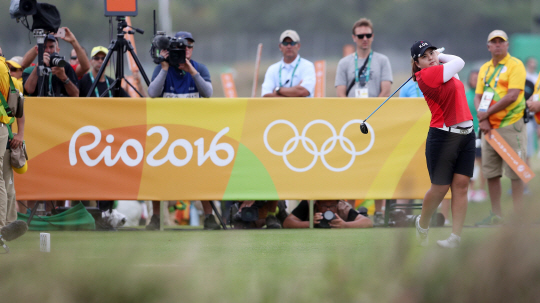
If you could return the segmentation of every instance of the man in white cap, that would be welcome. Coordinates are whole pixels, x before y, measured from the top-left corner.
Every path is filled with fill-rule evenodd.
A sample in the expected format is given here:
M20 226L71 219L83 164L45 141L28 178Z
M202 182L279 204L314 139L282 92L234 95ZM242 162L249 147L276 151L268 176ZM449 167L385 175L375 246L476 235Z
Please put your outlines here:
M498 154L485 139L492 129L496 129L514 151L525 161L526 157L527 135L523 119L525 106L524 89L526 78L526 70L522 62L508 53L509 42L507 34L501 30L494 30L487 37L487 47L491 55L491 59L483 65L479 71L475 94L475 104L477 108L482 105L486 110L479 109L477 115L482 136L482 169L485 177L488 181L488 186L492 209L490 215L476 225L490 225L502 223L501 200L501 179L504 167L505 175L511 179L512 196L515 211L520 211L523 198L524 184L519 177Z
M310 61L300 57L299 53L300 45L300 38L296 31L292 30L286 30L280 35L279 48L283 55L282 60L270 66L266 72L264 81L262 85L262 91L261 95L264 97L313 97L314 89L316 81L315 70L314 64Z
M108 49L102 46L97 46L92 49L91 54L91 59L90 61L91 67L90 71L83 76L79 82L79 97L87 97L89 91L96 78L99 71L103 64L105 58L108 53ZM91 95L93 97L113 97L114 92L112 91L111 86L115 80L107 76L103 73L99 80L94 91ZM120 97L129 97L125 90L120 87Z

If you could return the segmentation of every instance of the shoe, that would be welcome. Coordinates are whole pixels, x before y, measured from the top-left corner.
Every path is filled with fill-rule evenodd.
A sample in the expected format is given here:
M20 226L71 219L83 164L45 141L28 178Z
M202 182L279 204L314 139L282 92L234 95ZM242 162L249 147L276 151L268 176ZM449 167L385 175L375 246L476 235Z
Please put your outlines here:
M155 215L152 215L150 222L145 228L147 230L159 230L160 228L160 220L159 216L154 214Z
M204 221L204 229L207 230L217 230L221 229L221 227L217 222L214 215L212 214L213 215L209 215Z
M459 247L461 239L461 237L451 233L450 237L448 239L442 240L437 241L438 246L442 247L443 248L455 248Z
M503 223L503 219L499 216L494 214L491 210L490 212L490 215L481 221L475 223L476 226L481 226L498 225Z
M419 246L426 247L428 244L429 238L428 240L428 236L429 226L428 229L424 229L420 227L419 222L421 216L420 215L416 218L415 222L416 230L416 237L418 241Z
M268 215L265 220L266 220L266 225L267 229L281 229L282 227L277 218L273 215Z
M375 212L373 220L374 226L384 226L384 216L382 212Z

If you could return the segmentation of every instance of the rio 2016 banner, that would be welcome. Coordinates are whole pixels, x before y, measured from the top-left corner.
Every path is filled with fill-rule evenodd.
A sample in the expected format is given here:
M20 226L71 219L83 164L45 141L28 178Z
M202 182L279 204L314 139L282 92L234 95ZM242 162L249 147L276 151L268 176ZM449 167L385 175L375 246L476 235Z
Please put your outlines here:
M25 139L30 160L27 173L16 176L17 198L22 200L81 199L194 200L307 199L422 198L430 184L425 162L425 143L431 115L423 99L391 99L368 120L369 135L360 133L359 125L384 99L299 98L281 99L245 98L223 99L142 99L76 98L27 98Z

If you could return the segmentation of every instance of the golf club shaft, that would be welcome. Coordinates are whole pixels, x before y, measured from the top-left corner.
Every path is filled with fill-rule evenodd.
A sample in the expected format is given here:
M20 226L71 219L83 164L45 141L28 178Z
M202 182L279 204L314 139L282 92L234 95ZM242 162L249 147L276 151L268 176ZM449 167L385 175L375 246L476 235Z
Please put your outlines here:
M412 76L406 81L395 91L376 109L363 121L365 122L382 106L396 93L407 83L412 79Z

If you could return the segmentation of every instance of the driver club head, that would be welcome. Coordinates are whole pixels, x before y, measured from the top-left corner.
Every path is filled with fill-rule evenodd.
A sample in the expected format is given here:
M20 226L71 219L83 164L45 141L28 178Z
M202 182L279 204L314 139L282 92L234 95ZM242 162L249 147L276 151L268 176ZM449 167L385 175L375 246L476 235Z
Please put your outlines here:
M360 125L360 129L363 134L368 134L368 129L365 123L366 122L362 122Z

